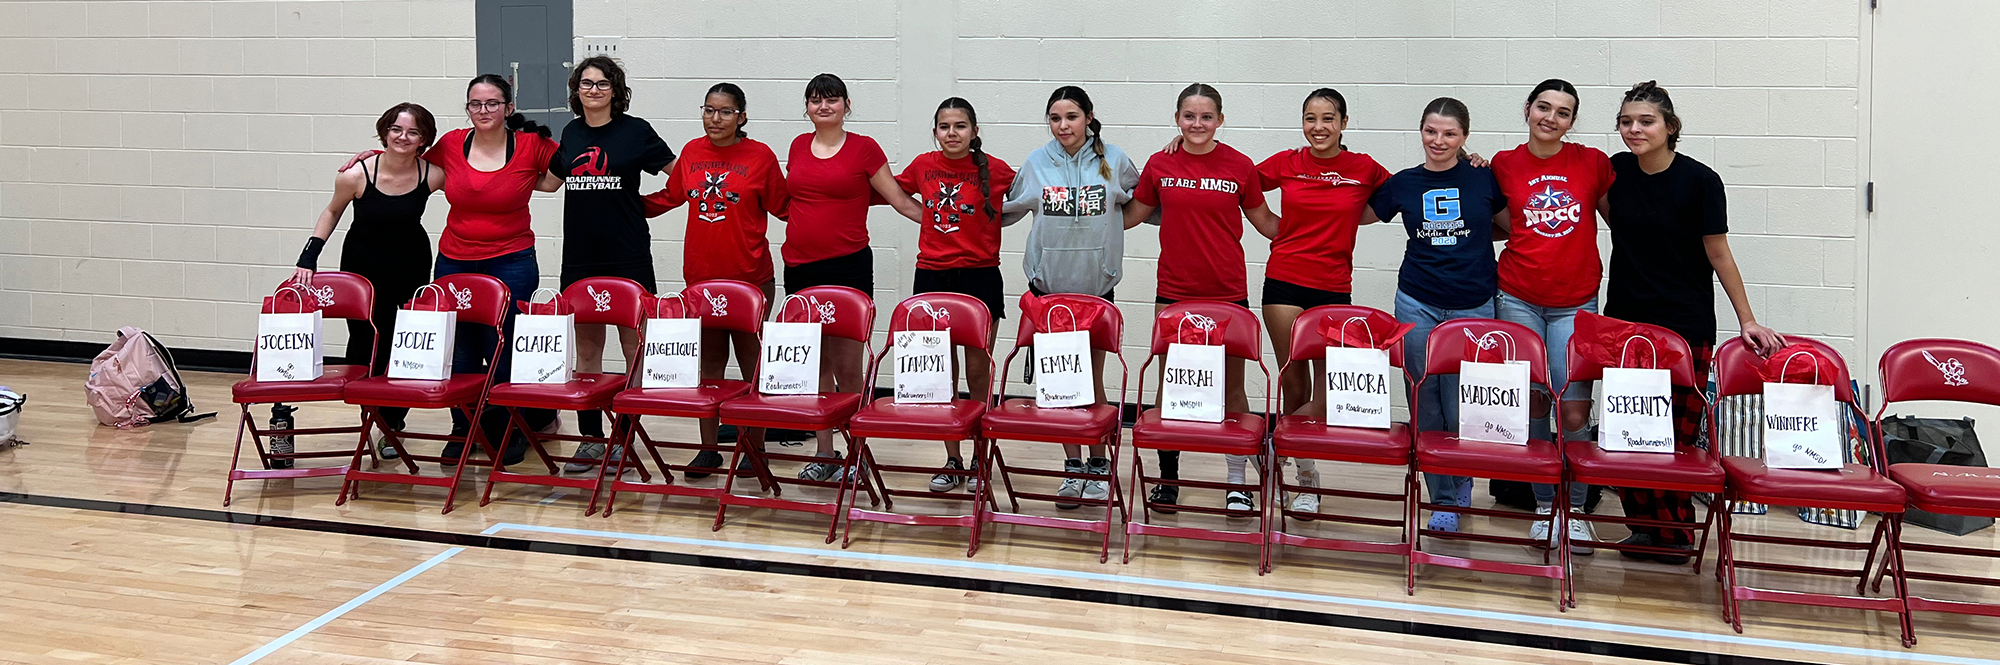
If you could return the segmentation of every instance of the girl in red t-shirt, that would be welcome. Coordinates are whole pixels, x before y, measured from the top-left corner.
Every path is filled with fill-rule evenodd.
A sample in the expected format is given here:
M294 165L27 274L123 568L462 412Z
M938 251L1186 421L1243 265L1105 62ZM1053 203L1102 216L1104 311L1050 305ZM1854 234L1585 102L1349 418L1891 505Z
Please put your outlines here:
M838 76L823 73L812 78L805 90L806 113L815 129L792 140L787 161L787 186L792 198L782 253L785 261L784 288L789 295L814 286L834 285L854 288L872 296L874 286L872 253L868 245L867 210L871 204L887 203L908 219L920 220L922 208L898 186L887 166L887 158L873 138L845 131L843 122L852 109L846 85ZM821 384L839 392L858 393L863 389L863 347L860 342L831 337L824 342ZM807 464L799 478L819 481L838 480L839 462ZM838 459L841 455L834 450L830 429L817 432L817 453L822 457Z
M774 297L773 267L766 234L769 216L786 217L790 195L774 154L768 146L747 137L747 102L741 87L724 81L709 88L700 112L705 136L688 142L670 170L665 188L643 198L647 217L657 216L685 204L689 205L683 244L682 274L686 285L714 279L732 279L758 285L768 302ZM703 330L701 373L703 381L723 378L732 350L744 377L756 377L760 343L754 334L717 330ZM720 469L725 462L718 453L703 450L689 466ZM703 444L716 445L718 421L712 417L698 421ZM689 472L691 478L705 477L707 473Z
M1160 229L1156 313L1181 300L1218 300L1248 306L1246 267L1241 241L1244 216L1265 238L1275 237L1281 222L1264 201L1261 177L1251 159L1216 139L1215 133L1223 123L1221 94L1211 86L1198 83L1186 87L1179 96L1175 118L1181 133L1177 149L1158 152L1148 160L1124 214L1127 229L1149 221L1157 209ZM1225 361L1225 412L1247 413L1242 359ZM1178 451L1160 451L1161 478L1178 479ZM1248 456L1228 456L1228 483L1243 483ZM1254 498L1248 492L1229 491L1225 507L1238 510L1254 509ZM1170 505L1177 503L1178 487L1156 484L1150 502Z
M934 137L941 149L915 157L895 179L903 191L917 195L923 207L913 293L949 292L970 295L984 302L994 320L987 337L994 340L1004 311L1003 281L999 267L1000 228L1026 215L1022 212L1003 219L999 207L1015 178L1015 171L1005 162L982 151L975 109L963 97L946 98L934 113ZM982 402L989 398L990 353L967 347L963 367L971 397ZM948 492L964 482L965 477L942 472L931 479L931 491ZM962 460L959 440L946 442L947 459L944 468L958 470L969 468Z

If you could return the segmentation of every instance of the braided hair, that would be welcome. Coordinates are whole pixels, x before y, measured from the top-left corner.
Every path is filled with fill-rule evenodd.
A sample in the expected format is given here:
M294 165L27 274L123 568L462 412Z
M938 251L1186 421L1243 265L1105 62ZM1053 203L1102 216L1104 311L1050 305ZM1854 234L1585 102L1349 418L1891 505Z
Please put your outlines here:
M1659 87L1656 81L1650 80L1635 85L1623 95L1623 103L1640 102L1650 103L1657 107L1668 129L1668 149L1676 148L1683 123L1675 111L1670 96L1664 88Z
M1099 168L1100 176L1108 181L1112 178L1112 173L1107 161L1105 161L1106 148L1101 136L1103 126L1094 113L1094 105L1085 91L1077 86L1071 85L1057 88L1052 94L1045 109L1045 113L1058 101L1068 100L1076 104L1083 113L1090 118L1086 126L1091 133L1092 148L1100 160Z
M978 170L979 190L983 203L983 210L989 218L997 221L1000 215L992 200L990 169L990 161L982 148L982 141L976 134L970 142L971 157ZM933 123L937 122L938 114L947 109L958 109L964 112L968 121L976 132L978 125L975 108L968 101L960 97L950 97L943 101L934 114Z

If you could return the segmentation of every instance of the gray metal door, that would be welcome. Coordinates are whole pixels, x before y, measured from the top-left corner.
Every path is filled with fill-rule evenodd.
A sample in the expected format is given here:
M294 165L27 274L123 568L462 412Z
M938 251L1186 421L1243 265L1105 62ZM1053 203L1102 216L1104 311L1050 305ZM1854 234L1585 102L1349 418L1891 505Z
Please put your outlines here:
M567 109L567 84L572 48L572 0L476 0L477 57L480 73L492 73L509 77L514 81L517 111L559 132L572 116Z

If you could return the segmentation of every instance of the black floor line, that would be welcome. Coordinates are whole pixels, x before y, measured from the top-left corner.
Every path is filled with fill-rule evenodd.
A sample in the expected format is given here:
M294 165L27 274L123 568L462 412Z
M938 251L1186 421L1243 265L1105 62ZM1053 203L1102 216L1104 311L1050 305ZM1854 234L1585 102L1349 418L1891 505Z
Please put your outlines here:
M720 569L992 593L1245 618L1507 646L1666 663L1706 665L1806 665L1805 662L1401 620L1083 588L959 577L926 573L862 569L828 565L775 562L724 556L678 553L644 549L577 544L191 508L0 492L0 503L6 503L239 524L490 549L533 552Z

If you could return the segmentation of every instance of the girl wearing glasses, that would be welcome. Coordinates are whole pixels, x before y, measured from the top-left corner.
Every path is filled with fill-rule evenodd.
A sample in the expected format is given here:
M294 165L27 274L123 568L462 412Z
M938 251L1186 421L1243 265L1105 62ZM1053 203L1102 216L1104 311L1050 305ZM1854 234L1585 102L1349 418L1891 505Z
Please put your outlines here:
M671 165L676 155L645 120L628 114L631 95L623 68L607 56L593 56L576 65L569 79L569 109L579 117L564 127L559 148L542 179L542 185L564 188L563 258L560 279L564 289L584 278L605 276L630 278L652 292L657 290L650 236L640 190L641 171L657 174ZM576 329L577 372L602 373L606 333L604 325L579 325ZM604 437L601 414L595 411L578 412L580 434ZM638 330L618 328L619 341L628 365L637 357ZM589 442L579 445L576 458L603 459L605 445ZM590 470L595 464L578 460L564 465L571 474Z

